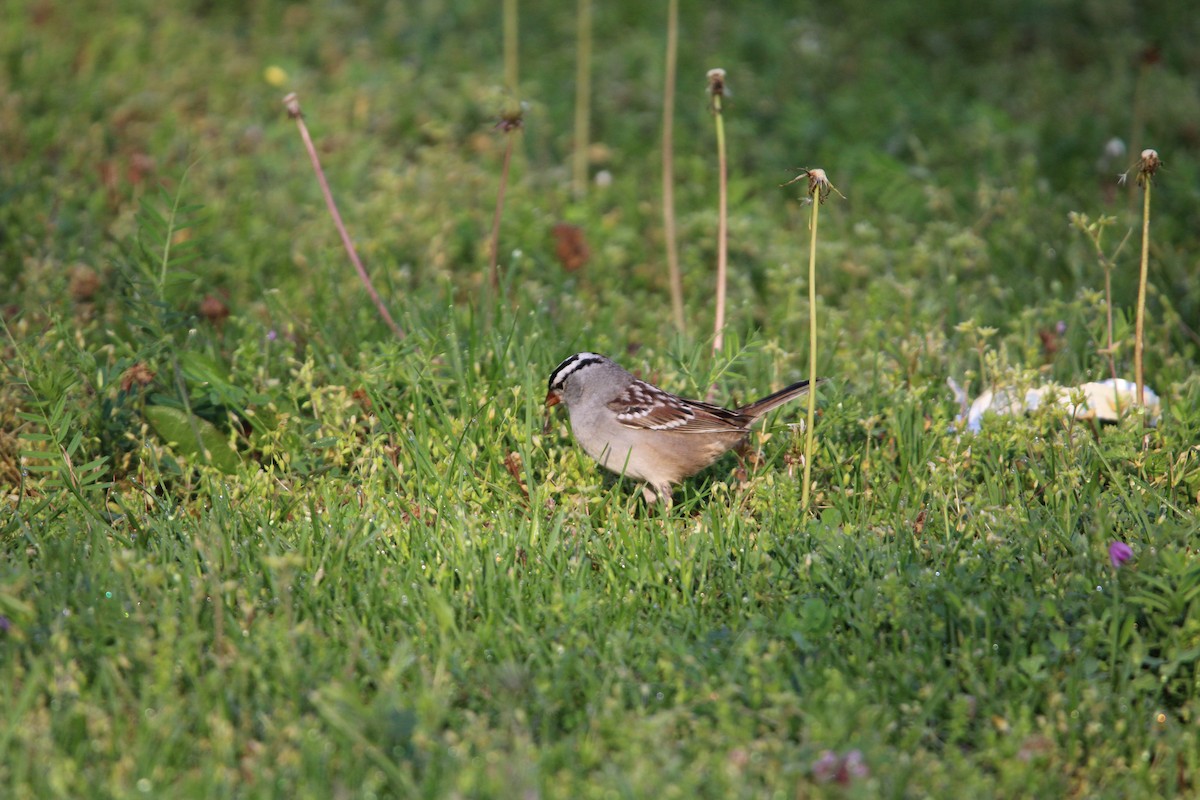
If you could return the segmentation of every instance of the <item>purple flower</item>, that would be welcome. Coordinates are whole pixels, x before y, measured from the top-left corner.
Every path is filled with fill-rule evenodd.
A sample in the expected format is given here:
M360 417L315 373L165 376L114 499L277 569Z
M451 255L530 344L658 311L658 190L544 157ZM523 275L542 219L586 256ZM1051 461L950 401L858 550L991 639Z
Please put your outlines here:
M843 786L848 785L855 779L868 777L870 773L861 751L854 748L841 757L832 750L824 750L811 767L813 776L818 783L825 783L833 781Z
M7 634L11 628L11 622L9 618L4 615L0 615L0 634Z
M844 759L843 766L845 771L849 778L866 778L869 774L869 770L866 765L862 752L858 748L848 752Z
M828 782L834 779L837 774L840 760L836 754L831 750L823 750L818 759L812 763L812 772L815 779L819 782Z
M1111 564L1117 570L1133 557L1132 548L1127 544L1121 541L1114 541L1110 543L1108 551Z

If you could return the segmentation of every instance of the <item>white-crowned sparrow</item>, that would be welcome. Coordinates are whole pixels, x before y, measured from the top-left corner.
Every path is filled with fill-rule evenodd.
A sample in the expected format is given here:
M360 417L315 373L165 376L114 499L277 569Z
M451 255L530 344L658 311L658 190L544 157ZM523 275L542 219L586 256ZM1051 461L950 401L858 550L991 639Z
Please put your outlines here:
M550 375L546 402L548 408L561 402L567 407L574 437L587 453L608 470L647 482L643 492L648 503L660 498L670 505L672 486L703 469L746 440L750 428L762 415L808 392L809 381L800 381L750 404L731 410L700 401L683 399L639 379L605 356L584 352L567 357Z

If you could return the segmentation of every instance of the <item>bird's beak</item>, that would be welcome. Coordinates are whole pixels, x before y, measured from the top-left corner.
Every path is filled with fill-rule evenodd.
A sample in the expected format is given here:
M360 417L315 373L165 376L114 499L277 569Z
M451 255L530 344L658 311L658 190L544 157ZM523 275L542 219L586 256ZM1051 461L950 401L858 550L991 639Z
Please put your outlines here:
M547 436L551 429L551 409L561 402L561 393L552 390L547 393L545 401L546 412L544 422L542 434Z

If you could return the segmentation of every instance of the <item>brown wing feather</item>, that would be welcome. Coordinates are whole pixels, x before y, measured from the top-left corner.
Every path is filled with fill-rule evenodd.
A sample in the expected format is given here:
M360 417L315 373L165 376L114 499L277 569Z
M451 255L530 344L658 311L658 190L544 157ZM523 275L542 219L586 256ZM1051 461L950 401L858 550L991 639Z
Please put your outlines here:
M618 397L606 405L617 414L619 422L627 427L688 433L727 433L744 428L745 417L721 407L698 401L689 401L670 394L641 381L635 381Z

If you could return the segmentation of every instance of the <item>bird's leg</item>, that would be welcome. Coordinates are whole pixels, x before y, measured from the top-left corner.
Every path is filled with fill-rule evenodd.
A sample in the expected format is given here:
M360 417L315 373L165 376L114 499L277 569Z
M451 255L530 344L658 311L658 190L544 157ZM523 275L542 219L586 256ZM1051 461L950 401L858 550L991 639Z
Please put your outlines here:
M654 504L661 501L666 509L670 509L673 503L670 483L659 486L653 486L647 483L643 487L643 496L648 504Z

